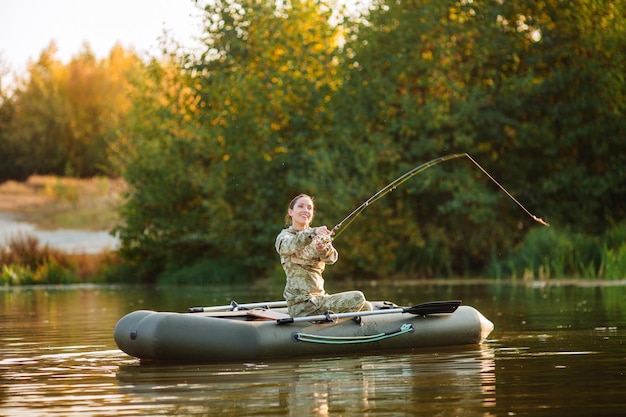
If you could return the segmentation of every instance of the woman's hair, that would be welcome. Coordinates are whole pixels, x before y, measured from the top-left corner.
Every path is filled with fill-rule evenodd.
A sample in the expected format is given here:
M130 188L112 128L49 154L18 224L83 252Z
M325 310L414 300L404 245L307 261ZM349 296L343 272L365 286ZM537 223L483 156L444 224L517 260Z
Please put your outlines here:
M286 226L290 226L292 222L291 216L289 214L289 209L293 209L298 199L305 197L310 199L313 203L314 205L314 198L306 194L301 193L293 198L290 202L287 209L287 213L285 217L285 224ZM312 215L311 220L313 220L313 216Z

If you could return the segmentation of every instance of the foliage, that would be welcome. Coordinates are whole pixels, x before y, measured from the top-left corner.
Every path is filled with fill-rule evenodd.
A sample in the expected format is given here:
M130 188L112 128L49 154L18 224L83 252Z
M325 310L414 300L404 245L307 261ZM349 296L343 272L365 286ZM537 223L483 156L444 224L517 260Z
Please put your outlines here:
M222 203L220 197L223 192L220 175L211 169L212 165L219 161L219 153L198 133L194 113L197 103L181 73L175 65L163 65L155 61L149 67L151 76L142 80L143 84L137 85L142 91L129 115L129 128L111 150L111 159L128 184L127 199L119 211L125 225L116 230L122 243L121 255L135 262L140 277L152 277L166 269L170 263L181 264L203 256L218 256L222 254L219 240L224 231L223 224L228 224L229 208Z
M46 246L41 246L37 238L29 235L19 234L10 239L6 248L0 248L0 264L2 270L0 282L11 285L40 284L55 284L72 282L75 277L72 267L64 255Z
M19 233L10 238L7 245L0 253L0 261L4 264L21 264L33 270L44 264L47 260L55 258L63 258L63 253L53 249L46 245L42 246L37 238L28 234Z
M135 118L119 168L133 189L121 216L128 222L119 229L125 256L147 267L147 277L203 258L235 260L254 271L268 271L276 261L272 243L288 200L301 191L318 197L317 222L332 225L377 190L417 164L449 152L469 152L515 195L559 227L573 226L591 240L624 216L623 125L623 55L612 53L624 38L623 21L614 2L575 1L565 5L555 1L503 3L476 1L450 5L434 1L411 2L375 1L366 16L335 15L322 2L296 1L281 4L221 1L205 4L205 51L197 57L175 52L169 66L155 68L146 81L149 100L135 108L147 119ZM336 243L344 259L328 274L360 276L402 273L432 276L477 273L500 254L508 254L530 231L541 247L544 236L514 203L502 195L469 161L456 160L429 170L372 206ZM582 263L597 269L601 257L591 246ZM567 264L570 251L563 249L561 273L577 267ZM573 189L582 194L583 204L572 196ZM168 97L169 89L182 93ZM560 266L550 265L552 275ZM579 188L565 187L575 181Z
M466 54L472 54L460 40L459 33L465 32L470 45L483 39L466 11L452 10L444 3L431 1L405 5L398 2L383 2L370 12L367 24L352 30L353 36L345 45L350 59L346 64L351 70L341 92L336 97L335 108L349 124L337 125L340 135L345 135L356 155L363 153L361 147L373 151L374 158L363 157L368 173L363 182L368 187L384 185L419 163L444 154L469 151L473 131L467 131L461 100L472 80L467 80L470 63L466 62ZM365 250L356 252L356 263L366 270L376 270L384 274L419 271L426 275L446 275L473 267L472 262L480 262L494 240L486 240L480 230L495 220L495 198L482 183L474 180L476 176L467 164L455 160L421 174L382 202L368 216L376 223L357 244Z
M503 261L496 261L502 265L492 265L493 269L497 268L499 276L530 277L538 279L571 278L593 278L597 277L601 262L601 254L598 243L598 239L577 233L558 231L554 229L534 229L527 234L520 248L514 251Z
M130 105L130 82L143 67L137 56L116 45L111 51L109 57L100 61L95 58L88 45L66 65L55 59L56 47L52 42L41 54L38 60L29 66L28 76L16 81L17 85L11 96L4 97L0 107L0 148L6 160L11 161L0 168L0 180L13 179L24 179L34 173L85 177L100 174L111 174L107 157L107 149L116 136L116 132L123 126L124 116Z
M241 4L219 2L206 6L207 51L199 58L183 57L185 72L179 70L175 53L165 65L154 61L141 89L144 93L138 100L130 118L129 133L115 148L116 165L130 186L129 197L121 212L126 223L118 229L124 256L145 267L141 276L151 280L162 271L182 266L202 258L237 260L247 270L258 273L276 261L271 242L280 224L283 207L295 191L319 183L309 173L318 154L308 150L322 144L318 136L324 128L321 118L336 80L332 70L335 47L332 30L311 4L303 2L281 9L277 6L252 2Z
M575 1L565 4L556 1L488 2L460 2L454 6L436 1L409 2L381 1L371 10L367 24L354 29L346 48L351 57L349 77L332 110L347 114L340 119L354 122L349 126L341 125L359 146L375 149L377 158L370 168L374 178L408 170L414 163L447 153L468 151L531 210L549 218L556 227L573 227L590 235L601 233L624 216L624 101L623 54L616 53L626 34L618 2ZM403 268L431 275L480 271L492 256L510 251L535 225L510 200L503 198L474 166L455 162L433 170L406 184L399 197L383 201L375 218L379 227L367 232L372 245L356 244L372 256L364 260L358 248L353 262L386 273Z
M510 277L537 279L586 278L623 279L626 275L626 254L624 234L626 230L626 223L621 223L608 231L602 236L596 237L573 231L549 229L535 229L529 232L520 246L505 256L494 258L487 268L489 275L499 278Z
M604 254L604 270L603 274L605 279L622 279L626 278L626 244L622 244L618 249L605 249Z
M302 0L271 2L221 0L197 3L204 10L203 50L196 56L174 44L163 43L168 58L141 64L131 54L99 66L87 50L67 67L53 60L53 49L44 52L12 99L4 99L0 108L0 151L16 156L13 164L0 168L0 175L20 176L36 169L85 175L110 168L129 184L116 230L122 242L120 254L139 281L215 281L219 277L203 272L221 270L234 279L244 273L253 277L276 270L277 256L272 248L290 198L302 191L317 197L316 224L334 225L375 192L416 165L442 155L466 151L532 212L548 220L554 229L542 229L466 159L457 159L427 170L370 207L336 241L342 261L328 270L328 276L359 277L402 274L440 276L480 274L488 265L493 274L601 276L621 267L623 234L619 231L626 217L625 64L625 0L521 0L516 2L464 1L459 2L374 0L366 14L354 16L330 1ZM100 102L94 99L105 91L112 72L122 81Z
M600 272L602 277L608 279L622 279L626 278L626 221L623 221L613 227L604 234L603 245L603 270Z
M42 246L36 237L26 234L18 234L8 239L6 246L0 248L0 284L9 285L64 284L83 282L119 282L123 276L119 274L125 264L114 253L104 252L95 255L79 254L70 254L50 248L47 244Z
M2 269L0 275L0 282L4 285L22 285L29 284L33 282L33 274L30 268L25 266L17 265L2 265Z
M501 163L523 167L528 174L540 174L542 179L534 189L526 186L530 201L538 206L543 205L554 222L561 225L575 225L579 231L598 235L626 215L624 173L626 143L623 139L626 125L624 118L624 79L618 68L624 68L624 55L618 52L625 40L626 30L624 23L623 1L577 1L564 3L556 1L530 2L522 10L514 9L506 13L508 21L526 29L528 34L538 33L540 40L529 44L519 52L519 64L509 85L515 87L516 100L508 103L501 99L494 102L511 121L507 129L512 147L500 147Z
M174 269L167 270L160 274L157 283L160 285L196 285L242 283L250 280L250 271L241 264L235 263L228 259L203 259L194 263Z
M75 282L75 277L72 271L62 267L52 259L43 263L34 270L27 266L16 264L6 265L2 265L2 269L0 275L0 283L7 285L26 285L49 284L69 284Z

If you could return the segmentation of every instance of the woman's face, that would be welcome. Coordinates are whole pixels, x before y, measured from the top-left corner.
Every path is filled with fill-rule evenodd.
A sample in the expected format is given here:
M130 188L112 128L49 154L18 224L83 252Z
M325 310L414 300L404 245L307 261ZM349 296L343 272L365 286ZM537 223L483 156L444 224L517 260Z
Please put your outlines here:
M289 216L292 218L292 226L297 229L301 230L309 227L314 215L314 207L313 202L310 198L306 197L300 197L288 211Z

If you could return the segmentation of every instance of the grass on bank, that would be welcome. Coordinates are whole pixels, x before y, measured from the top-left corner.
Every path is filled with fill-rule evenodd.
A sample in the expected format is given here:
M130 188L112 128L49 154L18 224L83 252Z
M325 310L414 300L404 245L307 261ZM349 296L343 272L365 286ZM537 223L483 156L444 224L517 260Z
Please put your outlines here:
M485 275L494 278L508 279L545 280L565 278L619 280L626 279L626 243L621 237L614 241L621 233L614 232L603 239L591 238L576 234L542 229L532 232L516 252L492 262ZM107 251L97 254L69 254L41 245L35 236L19 235L10 239L6 247L0 247L0 285L11 286L19 285L93 283L138 283L133 280L134 269L124 262L115 252ZM154 281L162 285L201 285L244 281L251 276L233 267L233 263L205 260L194 264L165 271ZM619 229L626 232L626 226Z
M125 184L122 180L103 177L84 179L64 177L33 175L24 182L8 181L0 184L0 211L17 214L21 219L44 229L54 229L61 228L91 230L108 230L118 222L117 207L121 194L125 188Z
M121 179L101 177L86 179L67 177L33 175L23 182L9 181L0 184L0 211L15 214L18 219L31 223L42 229L56 229L61 228L87 230L108 230L118 222L117 206L126 185ZM63 284L67 283L132 282L132 273L124 272L127 268L116 252L106 251L96 254L70 254L42 245L35 236L24 234L18 234L4 242L0 242L0 285Z
M123 264L115 253L107 250L97 254L70 254L51 248L47 245L42 246L36 237L26 234L19 234L9 239L6 246L0 248L0 284L9 286L18 285L90 283L114 282L118 280L114 277L119 276L116 272Z
M518 278L536 280L571 278L617 280L626 279L626 221L618 224L601 236L591 236L580 233L552 228L536 228L528 233L518 249L502 258L494 259L488 267L486 275L497 278Z

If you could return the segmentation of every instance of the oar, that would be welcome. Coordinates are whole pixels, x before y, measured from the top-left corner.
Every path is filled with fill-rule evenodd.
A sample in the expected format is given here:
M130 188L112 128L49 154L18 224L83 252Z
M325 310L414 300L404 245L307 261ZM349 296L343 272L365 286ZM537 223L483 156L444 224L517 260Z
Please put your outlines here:
M323 315L283 318L277 320L277 324L286 324L310 321L332 321L343 318L349 318L383 314L406 313L423 316L433 314L453 313L461 303L460 299L450 301L440 301L428 302L409 307L384 309L369 311L362 311L343 313L327 313Z
M192 307L188 309L189 313L207 312L224 311L232 311L249 309L258 308L267 308L282 307L286 307L287 305L286 301L265 302L247 303L243 304L239 304L233 301L228 305L221 306L201 307Z

